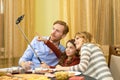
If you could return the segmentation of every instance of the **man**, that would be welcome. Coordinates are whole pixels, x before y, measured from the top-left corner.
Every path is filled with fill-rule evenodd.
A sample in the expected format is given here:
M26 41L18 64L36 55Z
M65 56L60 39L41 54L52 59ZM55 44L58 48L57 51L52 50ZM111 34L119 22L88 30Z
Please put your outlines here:
M58 59L57 57L51 49L46 45L45 44L43 41L38 41L38 36L37 36L32 40L31 44L34 49L37 53L37 54L41 60L42 62L41 64L40 62L37 58L30 46L28 46L23 55L20 59L19 61L19 65L25 69L33 69L37 67L44 66L50 67L51 66L53 67L57 65L58 63ZM60 43L60 40L64 38L67 34L69 31L68 25L63 21L57 20L59 21L55 21L53 24L53 28L52 31L50 35L50 37L48 37L44 36L44 38L50 41L58 48L63 52L65 49Z

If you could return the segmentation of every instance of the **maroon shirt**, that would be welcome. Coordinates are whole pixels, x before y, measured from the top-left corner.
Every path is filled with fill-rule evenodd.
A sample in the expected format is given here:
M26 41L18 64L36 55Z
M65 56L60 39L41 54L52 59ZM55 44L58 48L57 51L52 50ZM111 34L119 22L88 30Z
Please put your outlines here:
M75 56L69 61L66 59L63 64L62 66L73 66L80 63L80 59L79 56L77 56L79 57Z

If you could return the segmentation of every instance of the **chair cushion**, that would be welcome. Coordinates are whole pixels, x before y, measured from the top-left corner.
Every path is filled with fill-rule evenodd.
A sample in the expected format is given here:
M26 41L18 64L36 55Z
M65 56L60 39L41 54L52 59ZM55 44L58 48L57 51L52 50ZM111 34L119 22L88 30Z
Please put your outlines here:
M113 77L114 79L115 80L120 80L120 56L112 55L111 56L110 65L110 69Z

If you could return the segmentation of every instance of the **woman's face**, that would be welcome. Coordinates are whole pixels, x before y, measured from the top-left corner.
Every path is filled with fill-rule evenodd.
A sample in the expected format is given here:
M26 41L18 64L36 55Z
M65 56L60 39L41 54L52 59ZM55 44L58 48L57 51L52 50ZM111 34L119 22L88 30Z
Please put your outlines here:
M80 50L80 49L84 42L84 38L80 37L81 36L77 36L76 35L75 40L76 49Z
M76 51L76 47L70 42L68 42L66 46L66 50L64 51L66 51L66 55L69 57L71 57L75 55Z

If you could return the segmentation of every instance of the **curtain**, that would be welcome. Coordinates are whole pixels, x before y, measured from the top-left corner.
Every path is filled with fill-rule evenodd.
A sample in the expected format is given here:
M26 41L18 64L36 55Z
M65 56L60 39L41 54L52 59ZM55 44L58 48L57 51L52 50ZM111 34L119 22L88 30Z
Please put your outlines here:
M59 5L60 10L59 17L67 22L68 22L70 30L69 34L68 34L63 43L65 44L68 39L73 38L76 32L86 31L90 32L93 36L96 42L101 45L101 47L104 53L104 55L108 64L109 60L109 45L120 45L120 36L119 38L120 30L120 0L59 0L60 6ZM105 47L103 49L103 45L107 47Z
M22 34L18 28L17 24L16 26L16 21L19 16L24 15L26 16L24 18L19 25L22 29L25 34L30 41L34 36L34 19L35 21L34 16L34 0L4 0L4 44L5 48L4 57L1 62L3 61L4 65L1 65L1 67L7 67L18 65L18 60L19 58L23 53L26 48L28 43L25 40Z
M67 36L63 41L63 44L65 44L68 39L74 38L74 36L76 32L85 31L91 32L94 38L95 38L96 42L102 45L119 45L120 43L120 36L119 38L120 30L120 1L118 0L58 0L59 2L59 19L61 19L65 21L69 24L69 27L70 31ZM21 57L28 44L25 40L18 28L18 26L14 23L16 23L16 19L20 16L24 14L25 16L24 18L19 25L25 33L30 42L35 35L35 10L35 0L2 0L4 3L4 13L2 14L4 19L3 20L2 22L4 23L3 26L5 27L1 28L4 30L3 37L3 41L2 45L5 47L2 49L3 58L0 58L0 67L8 67L17 65L19 57ZM49 16L54 16L54 14L49 14ZM42 6L46 6L48 5L44 5ZM52 0L51 0L51 1L55 2Z
M112 6L113 12L113 20L112 24L113 28L112 29L114 32L115 33L111 36L114 36L113 41L115 46L116 45L120 45L120 36L119 38L120 30L120 7L119 3L120 5L120 0L113 0L112 4L113 2L113 8Z
M109 45L120 44L120 37L118 37L118 36L120 32L120 7L119 5L120 1L118 0L59 0L60 6L60 11L59 15L60 19L62 19L66 21L70 26L70 31L65 40L65 42L67 38L68 39L73 38L76 32L84 31L88 31L88 32L92 33L93 37L95 38L96 42L102 45Z
M3 35L4 33L3 29L4 31L3 26L3 17L4 19L3 15L4 17L3 12L3 0L0 0L0 58L4 57L3 56L4 48L4 43L3 45L4 38L3 40L4 37Z

